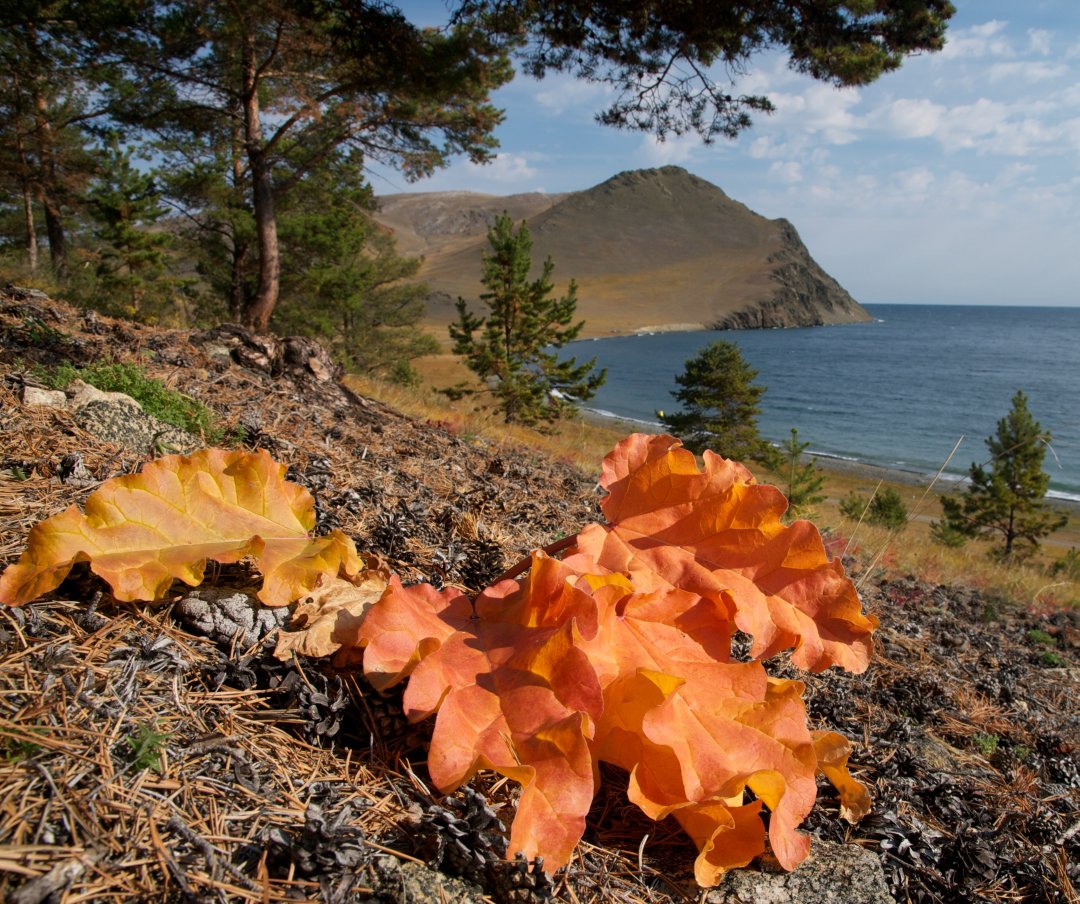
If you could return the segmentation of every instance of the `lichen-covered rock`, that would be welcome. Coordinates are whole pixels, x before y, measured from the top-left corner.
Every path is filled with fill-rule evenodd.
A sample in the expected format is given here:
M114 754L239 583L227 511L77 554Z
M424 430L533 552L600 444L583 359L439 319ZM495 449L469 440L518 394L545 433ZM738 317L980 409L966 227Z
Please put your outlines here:
M83 429L101 439L140 454L162 454L187 453L202 447L200 439L127 404L106 400L95 400L87 403L73 413L74 420Z
M131 396L121 392L106 392L77 378L67 386L65 393L69 398L68 406L73 410L81 409L92 402L105 402L141 410L141 405Z
M399 860L389 856L376 857L371 866L372 880L372 898L377 901L398 904L427 904L434 901L450 904L480 904L485 899L481 890L459 879L452 878L414 862Z
M769 872L749 869L735 870L726 874L722 884L706 894L705 901L709 904L896 904L889 891L880 861L872 852L853 844L843 845L815 839L808 859L793 872Z
M63 408L67 406L67 396L62 390L52 390L28 385L23 387L21 396L22 404L30 406L39 406L57 408Z

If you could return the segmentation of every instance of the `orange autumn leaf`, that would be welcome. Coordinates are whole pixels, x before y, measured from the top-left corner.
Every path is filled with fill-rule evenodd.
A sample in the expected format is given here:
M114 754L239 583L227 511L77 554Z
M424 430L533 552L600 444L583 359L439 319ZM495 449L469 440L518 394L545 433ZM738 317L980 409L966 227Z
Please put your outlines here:
M777 488L758 484L742 465L705 451L703 472L692 455L673 437L636 434L619 443L604 461L601 483L610 494L600 503L609 524L589 526L578 535L576 549L597 568L629 574L637 592L649 593L674 587L711 600L729 611L728 629L738 628L753 637L752 656L763 660L792 647L792 660L798 667L818 672L834 664L855 672L865 670L871 650L870 635L877 621L863 614L856 590L837 559L830 562L816 527L804 520L785 526L780 519L787 504Z
M369 611L360 633L365 671L378 688L409 677L404 706L413 720L438 712L428 760L431 778L446 793L483 768L492 768L525 786L507 854L542 855L549 870L565 864L582 831L600 761L612 762L629 772L628 795L653 819L674 815L700 848L694 874L703 886L715 885L723 871L745 864L766 849L760 807L770 808L769 842L780 864L791 870L806 856L810 841L797 829L816 801L816 774L821 770L840 788L842 805L854 816L870 802L865 790L846 770L848 747L839 735L809 732L800 682L769 678L761 662L732 662L731 645L735 630L756 628L754 653L762 658L791 645L801 666L820 670L834 663L856 671L866 667L873 620L862 615L854 587L825 555L816 531L806 523L786 527L778 520L786 505L775 489L756 485L742 466L708 455L704 473L671 437L634 436L618 446L604 464L608 525L592 525L580 533L562 563L535 553L527 579L501 582L471 602L458 592L396 585Z
M355 573L361 565L352 540L338 530L315 540L308 535L315 525L314 500L305 488L284 480L285 468L264 452L210 449L185 456L166 456L146 465L141 473L111 479L88 497L83 514L74 506L34 526L20 561L6 569L0 581L0 601L19 606L57 587L77 561L89 561L91 569L109 583L116 597L122 600L152 600L162 597L176 578L192 586L201 583L207 560L229 563L251 555L265 578L258 596L267 605L283 605L312 590L324 575Z
M359 636L366 646L365 671L376 686L387 686L409 673L409 683L402 702L407 716L415 721L438 711L428 758L430 778L445 793L457 788L481 769L492 769L521 783L522 791L509 846L531 858L542 855L554 868L566 863L582 832L595 789L594 766L588 744L592 724L601 712L601 694L595 673L580 646L581 632L596 631L596 607L587 587L576 586L576 577L557 561L535 553L532 571L525 582L505 581L483 592L473 604L456 590L436 591L428 586L404 588L395 580L382 600L368 612ZM410 625L415 625L412 641L405 641Z
M835 732L819 731L813 733L815 751L818 761L818 767L839 792L841 817L853 824L869 812L871 805L871 799L866 787L852 778L848 771L848 762L851 752L851 746L847 739Z
M672 815L690 825L702 851L695 869L698 881L706 886L715 884L722 870L741 865L764 851L764 833L746 833L755 823L742 818L743 792L748 788L771 809L770 842L780 864L791 870L807 855L808 841L795 830L815 803L817 760L814 739L807 728L801 683L769 679L761 662L727 663L729 649L716 646L723 609L686 591L674 590L657 594L630 594L601 611L599 632L583 645L602 677L605 709L596 729L593 749L598 759L619 765L630 773L628 797L654 820ZM564 564L581 567L581 557L573 557Z

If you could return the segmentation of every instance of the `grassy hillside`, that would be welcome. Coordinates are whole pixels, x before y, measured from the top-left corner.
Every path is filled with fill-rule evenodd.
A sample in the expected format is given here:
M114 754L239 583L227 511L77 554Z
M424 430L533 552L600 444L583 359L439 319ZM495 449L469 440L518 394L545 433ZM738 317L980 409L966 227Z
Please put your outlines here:
M561 291L572 277L579 285L579 315L586 321L585 336L602 336L639 330L706 328L737 312L767 304L788 284L790 302L775 325L792 325L783 319L801 317L800 324L869 319L851 297L819 270L785 221L768 220L728 197L721 189L677 167L623 173L594 188L564 196L515 195L504 198L458 192L392 196L382 199L381 221L393 230L401 249L426 255L419 277L432 289L427 322L441 329L455 316L453 304L459 296L475 303L480 291L480 257L486 249L486 226L505 209L516 220L526 220L533 238L535 273L547 255L554 260L556 285ZM795 276L780 266L797 260Z

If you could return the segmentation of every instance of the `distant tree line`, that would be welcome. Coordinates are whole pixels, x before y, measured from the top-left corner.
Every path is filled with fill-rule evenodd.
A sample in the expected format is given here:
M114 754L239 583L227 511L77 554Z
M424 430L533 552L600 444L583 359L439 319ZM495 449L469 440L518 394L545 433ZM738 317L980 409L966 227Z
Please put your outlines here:
M399 286L415 269L371 221L372 194L363 170L371 160L393 165L411 179L429 174L459 154L481 163L493 154L502 113L491 102L491 92L513 76L513 58L532 76L558 70L614 87L613 102L597 116L604 123L666 136L695 130L706 140L745 129L751 112L771 110L767 97L737 95L707 75L714 63L735 71L771 45L785 49L794 68L835 84L863 84L898 66L909 53L940 49L953 7L945 0L751 0L657 5L643 0L457 0L447 28L418 28L390 0L264 0L255 4L217 0L11 0L0 9L0 244L6 272L56 281L70 293L118 314L179 322L229 317L259 331L290 328L333 336L355 366L377 366L420 349L411 328L421 310L422 291Z

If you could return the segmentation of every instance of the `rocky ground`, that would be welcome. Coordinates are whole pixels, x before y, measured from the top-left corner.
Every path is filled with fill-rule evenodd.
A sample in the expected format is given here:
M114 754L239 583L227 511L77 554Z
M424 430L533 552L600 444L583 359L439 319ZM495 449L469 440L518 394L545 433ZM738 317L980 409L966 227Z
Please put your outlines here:
M160 606L121 604L84 570L39 603L0 611L0 900L15 902L137 900L609 901L1080 901L1080 613L1030 610L966 587L932 585L848 560L866 607L880 618L875 660L865 675L802 675L814 726L842 731L855 743L854 772L874 790L874 811L854 828L838 820L834 795L824 787L807 828L815 837L813 856L790 877L757 863L706 894L686 883L694 852L674 825L650 823L625 801L617 774L604 783L575 862L552 878L528 863L502 860L514 791L510 783L485 777L445 799L428 787L424 765L425 726L406 724L394 697L380 698L356 674L335 672L320 661L279 662L270 655L276 624L245 603L252 576L241 566L219 568L199 593L177 592ZM81 500L104 479L137 470L153 454L204 439L164 433L160 425L100 400L76 408L66 396L28 405L56 365L126 360L213 409L229 442L269 449L316 497L320 531L338 526L407 579L482 588L535 547L546 545L598 516L596 478L516 447L484 444L408 418L341 388L325 355L311 343L258 341L233 328L192 335L86 315L44 298L10 292L0 296L0 548L5 563L18 557L31 524Z

